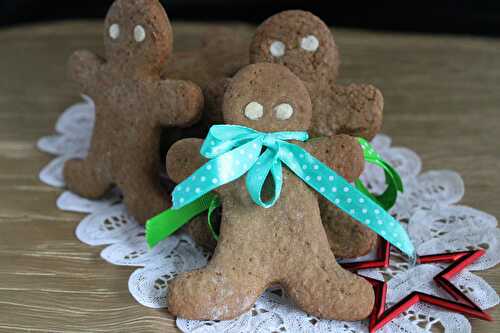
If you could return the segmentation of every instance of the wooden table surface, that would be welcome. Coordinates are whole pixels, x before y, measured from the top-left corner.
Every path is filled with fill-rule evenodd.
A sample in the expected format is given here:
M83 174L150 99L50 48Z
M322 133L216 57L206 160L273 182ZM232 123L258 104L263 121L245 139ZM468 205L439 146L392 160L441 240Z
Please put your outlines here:
M39 137L52 133L55 120L63 109L78 100L77 88L65 77L65 63L72 50L83 47L101 51L100 23L68 22L24 27L0 31L0 331L101 332L139 331L144 332L176 332L174 319L165 311L148 309L135 302L128 292L127 283L132 268L114 266L106 263L99 257L100 248L83 245L74 237L74 230L82 215L62 212L56 208L55 201L61 191L42 184L38 179L38 172L52 157L36 151L35 142ZM422 157L424 169L453 169L463 176L467 188L463 204L500 216L500 85L500 40L462 37L409 35L337 30L335 35L343 57L341 76L343 82L372 82L383 91L385 98L385 122L383 131L393 137L395 144L412 148ZM203 25L176 23L176 50L193 49L199 45L198 33ZM500 286L500 267L479 273L497 290ZM499 325L473 320L473 332L500 332ZM250 37L253 27L237 26L242 33ZM490 312L500 320L500 306Z

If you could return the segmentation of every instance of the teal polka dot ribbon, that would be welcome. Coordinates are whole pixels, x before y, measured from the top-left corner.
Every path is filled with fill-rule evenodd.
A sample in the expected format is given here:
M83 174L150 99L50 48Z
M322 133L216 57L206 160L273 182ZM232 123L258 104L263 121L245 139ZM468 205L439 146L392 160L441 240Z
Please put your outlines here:
M282 186L282 164L286 166L313 189L356 220L370 228L411 258L415 258L415 250L404 228L388 213L367 195L357 189L339 175L298 145L287 142L288 140L307 141L309 135L305 132L279 132L263 133L243 126L229 125L216 125L211 128L201 148L200 154L210 160L176 187L173 192L173 209L179 209L191 203L212 190L237 179L246 174L246 186L252 200L258 205L265 208L272 207L280 197ZM260 196L266 179L270 174L274 181L274 196L269 200L264 202Z

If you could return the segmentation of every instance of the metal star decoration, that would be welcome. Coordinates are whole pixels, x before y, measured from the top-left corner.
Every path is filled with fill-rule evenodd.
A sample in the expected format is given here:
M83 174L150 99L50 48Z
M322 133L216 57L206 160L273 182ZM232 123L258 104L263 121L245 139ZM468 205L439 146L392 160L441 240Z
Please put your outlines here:
M479 258L485 254L485 250L476 250L421 256L417 261L418 264L445 263L451 262L452 264L434 277L434 281L456 300L454 301L420 292L414 291L390 308L386 310L387 283L364 276L373 285L375 292L375 302L374 309L370 315L369 328L370 332L373 333L384 326L405 311L418 302L423 302L443 308L452 311L457 312L481 319L491 321L492 317L481 309L461 291L449 281L456 275ZM379 256L378 260L343 265L346 269L355 270L375 267L379 268L388 266L388 257L390 245L382 242L379 254L385 255L382 261Z

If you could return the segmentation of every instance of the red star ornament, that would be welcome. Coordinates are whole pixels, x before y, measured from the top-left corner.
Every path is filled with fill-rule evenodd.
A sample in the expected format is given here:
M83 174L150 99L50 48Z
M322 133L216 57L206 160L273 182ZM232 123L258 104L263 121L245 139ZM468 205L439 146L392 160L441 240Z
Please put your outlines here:
M405 311L418 302L423 302L449 310L485 320L491 321L492 317L487 313L482 310L462 292L449 281L449 280L486 253L484 250L468 251L440 254L421 256L416 262L420 264L441 263L451 262L453 263L433 278L435 282L452 296L457 301L453 301L420 292L413 292L390 308L386 310L387 283L364 276L373 285L375 292L375 302L374 309L370 316L369 327L370 333L374 332L381 328ZM350 270L352 266L346 268ZM387 266L377 266L379 267L388 267Z

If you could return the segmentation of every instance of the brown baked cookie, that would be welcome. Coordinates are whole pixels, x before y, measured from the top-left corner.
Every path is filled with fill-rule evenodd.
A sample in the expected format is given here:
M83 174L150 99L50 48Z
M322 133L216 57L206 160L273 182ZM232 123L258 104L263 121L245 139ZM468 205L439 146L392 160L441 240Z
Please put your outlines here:
M100 58L87 51L78 51L69 59L70 76L81 85L82 92L92 97L96 106L96 118L91 147L88 156L83 160L73 159L65 163L64 176L69 189L81 195L92 198L100 198L114 183L121 189L129 212L141 223L170 206L169 198L160 186L160 157L159 150L161 127L188 126L199 120L203 104L201 89L191 82L161 79L159 74L172 52L172 31L167 15L158 0L117 0L112 6L105 20L104 33L105 59Z
M282 285L289 296L299 307L308 313L322 318L344 320L359 320L368 316L372 310L374 299L373 289L367 281L341 268L337 263L329 245L320 217L317 194L289 170L284 167L282 195L272 208L265 208L255 205L247 192L244 177L218 188L218 192L223 204L220 238L211 261L206 268L179 275L169 286L169 310L175 315L190 319L224 320L234 318L248 310L268 287L278 283ZM309 127L312 114L311 102L305 85L287 68L276 64L255 64L246 67L237 73L228 88L224 97L223 116L226 123L251 127L259 131L306 131ZM335 136L301 144L304 148L349 180L357 178L363 169L363 157L361 149L356 140L348 136ZM199 152L202 141L198 139L185 139L174 144L167 156L167 170L175 182L181 182L203 164L203 158L193 156Z
M258 27L250 48L251 63L268 62L283 64L293 71L306 85L310 94L313 106L312 124L309 131L312 136L331 136L337 134L347 134L372 139L380 130L382 122L383 98L379 90L372 86L352 84L347 86L342 86L335 83L340 62L339 53L332 34L323 21L311 13L298 10L280 12L268 19ZM367 254L375 245L377 237L375 233L355 221L336 207L331 205L324 199L320 197L320 207L322 219L333 251L338 257L353 258Z
M317 17L310 13L302 11L286 11L271 17L258 28L252 43L250 51L252 62L273 62L285 65L304 81L312 98L313 108L312 126L309 130L312 136L329 136L342 133L364 137L370 139L379 131L382 119L383 99L379 91L371 85L357 85L341 86L334 83L337 76L340 61L336 44L328 27ZM320 198L320 211L331 247L338 258L354 258L367 254L375 246L377 238L376 234L354 220L323 198ZM205 90L206 109L204 117L212 123L222 123L222 104L224 93L231 80L226 78L213 81ZM206 237L208 229L202 218L197 218L195 223L187 227L187 231L197 243L209 249L213 248L214 242ZM316 46L316 51L311 51L312 46Z

